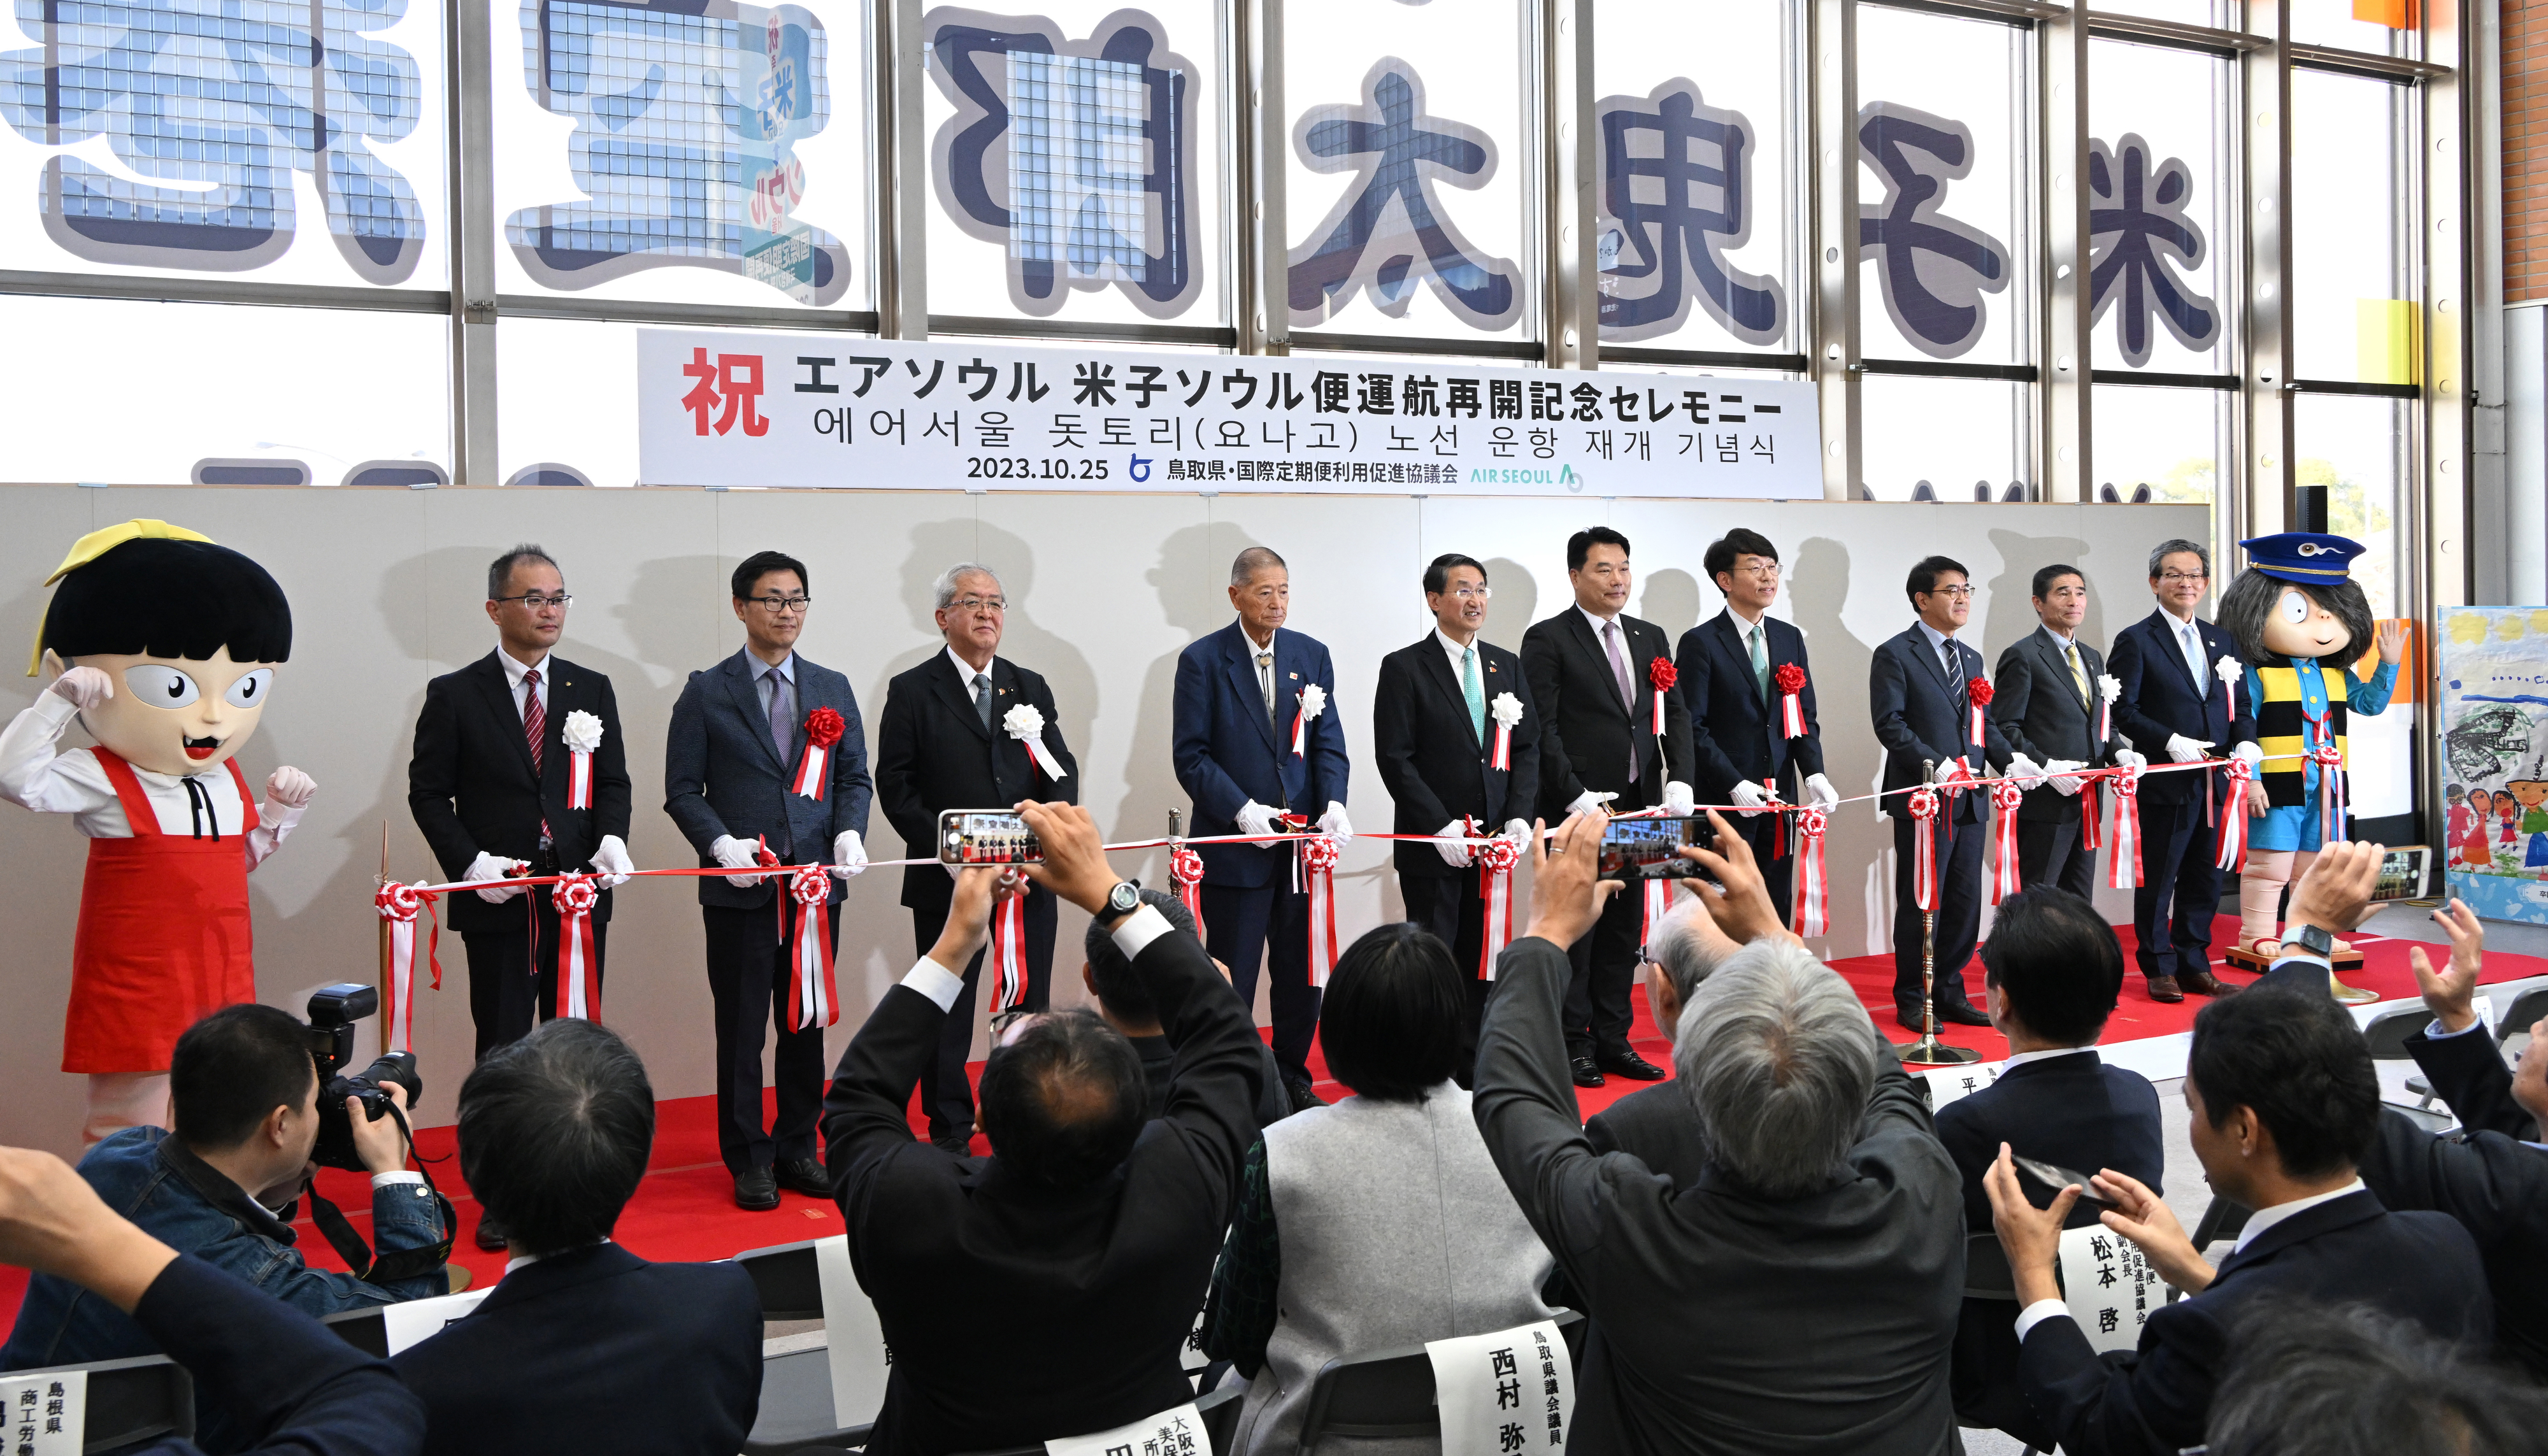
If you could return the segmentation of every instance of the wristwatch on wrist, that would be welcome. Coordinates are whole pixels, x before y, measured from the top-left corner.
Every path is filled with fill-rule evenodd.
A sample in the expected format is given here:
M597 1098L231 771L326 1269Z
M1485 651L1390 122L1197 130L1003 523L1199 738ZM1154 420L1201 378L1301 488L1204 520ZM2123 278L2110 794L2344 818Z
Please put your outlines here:
M2321 958L2331 958L2333 948L2333 936L2327 929L2313 925L2293 925L2286 929L2282 938L2282 945Z
M1104 907L1097 917L1110 929L1140 907L1141 902L1138 884L1125 879L1116 883L1108 895Z

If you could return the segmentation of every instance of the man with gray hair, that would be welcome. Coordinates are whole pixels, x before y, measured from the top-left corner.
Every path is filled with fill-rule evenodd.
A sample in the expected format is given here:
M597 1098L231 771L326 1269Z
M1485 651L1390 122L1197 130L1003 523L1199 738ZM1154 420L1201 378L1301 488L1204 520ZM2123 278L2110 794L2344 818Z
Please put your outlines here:
M1596 850L1606 818L1597 811L1573 817L1536 860L1530 933L1505 951L1481 1037L1474 1110L1491 1156L1592 1318L1570 1446L1612 1451L1935 1456L1957 1449L1948 1363L1961 1296L1964 1233L1958 1174L1935 1136L1927 1110L1850 987L1783 930L1745 842L1711 812L1722 854L1685 850L1725 887L1687 880L1730 941L1745 943L1694 985L1679 1024L1674 1081L1706 1157L1694 1179L1665 1178L1632 1151L1597 1152L1579 1126L1560 1014L1569 968L1564 949L1597 917Z
M1080 787L1046 680L998 654L1009 606L997 573L981 563L961 562L948 568L935 583L935 619L947 647L891 680L879 721L873 770L878 804L915 858L935 856L942 811L1005 809L1022 799L1076 803ZM1038 886L995 924L992 944L961 968L962 987L941 1026L938 1052L921 1070L921 1089L933 1142L962 1154L970 1145L975 1111L964 1068L973 1040L976 986L986 954L994 958L994 1022L1015 1012L1044 1010L1048 1000L1057 907L1051 893ZM937 863L906 866L900 902L912 913L916 947L924 954L943 930L953 893L953 875Z

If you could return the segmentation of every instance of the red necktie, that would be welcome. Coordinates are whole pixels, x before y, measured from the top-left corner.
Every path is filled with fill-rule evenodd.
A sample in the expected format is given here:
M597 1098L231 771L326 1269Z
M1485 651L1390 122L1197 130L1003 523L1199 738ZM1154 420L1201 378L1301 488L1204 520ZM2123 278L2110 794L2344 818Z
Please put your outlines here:
M541 674L536 668L524 674L525 694L523 708L523 725L536 779L544 774L544 740L545 712L539 692ZM553 838L544 814L540 831L544 844Z

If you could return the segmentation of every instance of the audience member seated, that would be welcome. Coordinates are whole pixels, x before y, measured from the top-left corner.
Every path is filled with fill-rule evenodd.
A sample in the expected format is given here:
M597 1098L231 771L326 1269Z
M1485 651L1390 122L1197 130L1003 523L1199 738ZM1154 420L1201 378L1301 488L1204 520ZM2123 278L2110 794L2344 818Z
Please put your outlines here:
M2231 1332L2231 1351L2208 1426L2209 1456L2510 1456L2537 1451L2548 1426L2548 1393L2436 1340L2415 1324L2360 1307L2333 1307L2304 1300L2261 1299Z
M188 1369L201 1393L229 1412L236 1441L227 1449L250 1456L415 1456L424 1421L419 1404L384 1362L365 1356L307 1315L273 1299L200 1256L184 1254L110 1209L92 1186L51 1153L0 1146L0 1263L32 1269L37 1279L73 1284L132 1320L160 1351ZM203 1456L200 1441L170 1437L124 1450L124 1456Z
M1163 1117L1174 1065L1174 1046L1166 1035L1139 975L1104 927L1092 920L1084 940L1083 981L1101 1018L1131 1043L1141 1064L1149 1088L1148 1118ZM1261 1129L1291 1115L1291 1102L1283 1087L1271 1046L1265 1047L1266 1086L1255 1112ZM1173 929L1201 939L1191 911L1177 895L1146 888L1139 893L1141 902L1157 909Z
M759 1298L749 1275L731 1263L650 1263L610 1240L617 1219L644 1176L654 1134L654 1097L641 1059L619 1037L589 1021L563 1017L484 1056L463 1083L458 1102L459 1158L464 1179L505 1231L511 1256L500 1280L473 1312L393 1358L397 1372L425 1404L424 1451L435 1456L549 1456L572 1451L626 1456L703 1456L740 1450L758 1415L763 1336Z
M354 1146L373 1179L372 1240L396 1276L379 1283L308 1266L283 1216L308 1181L319 1127L317 1065L306 1026L278 1008L251 1004L226 1007L189 1026L174 1046L169 1076L175 1133L151 1127L127 1128L99 1141L82 1157L77 1170L113 1211L175 1249L198 1257L313 1317L447 1293L447 1240L438 1204L419 1174L406 1171L407 1141L397 1120L351 1114ZM14 1331L0 1354L0 1370L154 1354L161 1348L126 1311L67 1280L39 1274L30 1281ZM211 1450L233 1443L238 1433L209 1387L198 1399L198 1437ZM393 1085L389 1096L404 1107L405 1090ZM400 1275L399 1264L421 1266Z
M1028 802L1021 809L1047 856L1026 873L1101 920L1132 962L1175 1051L1165 1114L1147 1119L1148 1091L1138 1056L1124 1038L1089 1011L1048 1012L1014 1023L992 1052L981 1083L981 1125L993 1150L988 1158L959 1157L914 1138L905 1115L914 1087L961 983L955 973L984 942L994 896L1018 889L991 868L960 870L945 932L930 954L881 999L841 1059L824 1108L828 1162L842 1203L854 1264L895 1357L867 1450L873 1456L992 1449L1110 1429L1192 1400L1178 1357L1201 1307L1235 1197L1263 1087L1262 1044L1247 1012L1192 935L1179 933L1108 866L1094 822L1083 808Z
M1598 1451L1934 1456L1956 1448L1947 1370L1963 1275L1963 1228L1956 1168L1936 1139L1926 1108L1848 984L1784 932L1746 846L1713 814L1724 856L1687 851L1723 882L1723 894L1695 885L1739 951L1692 990L1675 1049L1676 1073L1709 1161L1686 1187L1657 1176L1632 1153L1596 1154L1580 1127L1559 1017L1570 968L1565 948L1593 925L1599 907L1593 866L1606 816L1576 815L1535 858L1531 931L1505 951L1482 1029L1475 1104L1481 1132L1502 1178L1593 1318L1569 1445Z
M2116 1002L2125 967L2116 935L2090 902L2053 885L2027 888L2001 905L1982 951L1987 1012L2012 1051L1993 1084L1942 1107L1935 1115L1937 1134L1959 1170L1967 1229L1987 1234L1993 1225L1983 1179L2004 1143L2019 1156L2084 1172L2110 1167L2151 1186L2163 1183L2164 1147L2158 1094L2146 1079L2127 1069L2104 1065L2094 1046ZM1967 1299L1958 1324L1954 1367L1955 1409L1966 1424L1996 1427L2032 1445L2048 1449L2053 1442L2018 1394L2018 1346L2006 1301ZM2095 1222L2094 1208L2074 1207L2070 1227ZM2037 1187L2034 1193L2047 1204L2055 1190Z
M1596 1153L1628 1152L1682 1188L1693 1185L1706 1159L1685 1088L1678 1081L1664 1081L1626 1095L1585 1123L1585 1136ZM1677 1041L1682 1012L1694 988L1739 948L1717 928L1704 901L1681 900L1654 928L1644 954L1658 973L1648 976L1646 990L1654 1020L1668 1043Z
M2137 1243L2160 1276L2190 1297L2151 1312L2135 1351L2098 1357L2058 1295L2054 1271L2061 1228L2080 1191L2064 1188L2046 1211L2031 1207L2005 1150L1988 1173L1986 1187L2017 1285L2021 1375L2026 1402L2069 1456L2167 1456L2201 1442L2233 1330L2260 1298L2296 1296L2332 1303L2362 1302L2445 1339L2483 1349L2493 1334L2492 1302L2475 1245L2466 1229L2444 1214L2388 1211L2355 1173L2380 1119L2378 1085L2367 1047L2350 1015L2320 985L2261 983L2204 1007L2197 1017L2184 1086L2194 1150L2216 1195L2255 1211L2217 1271L2195 1250L2168 1207L2141 1181L2108 1168L2093 1175L2095 1191L2112 1204L2103 1225Z
M1552 1261L1497 1173L1472 1117L1472 1094L1456 1085L1468 985L1446 945L1427 931L1403 923L1379 927L1359 938L1337 962L1324 995L1318 1032L1327 1068L1355 1094L1271 1127L1249 1152L1236 1222L1217 1270L1205 1316L1204 1352L1251 1379L1232 1449L1285 1456L1297 1450L1310 1390L1327 1361L1425 1341L1505 1329L1551 1314L1539 1295Z

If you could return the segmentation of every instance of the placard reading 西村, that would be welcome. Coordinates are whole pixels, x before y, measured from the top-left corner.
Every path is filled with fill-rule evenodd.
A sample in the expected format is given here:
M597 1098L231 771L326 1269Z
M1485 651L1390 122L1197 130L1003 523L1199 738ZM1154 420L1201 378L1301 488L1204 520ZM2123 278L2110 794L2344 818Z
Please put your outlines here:
M1430 494L1819 500L1822 491L1815 390L1806 382L1755 378L1487 368L1452 362L994 347L967 340L914 343L648 328L639 337L640 477L646 485L819 488Z

